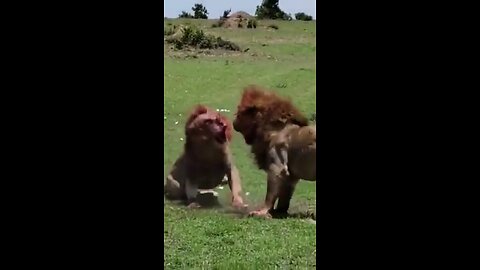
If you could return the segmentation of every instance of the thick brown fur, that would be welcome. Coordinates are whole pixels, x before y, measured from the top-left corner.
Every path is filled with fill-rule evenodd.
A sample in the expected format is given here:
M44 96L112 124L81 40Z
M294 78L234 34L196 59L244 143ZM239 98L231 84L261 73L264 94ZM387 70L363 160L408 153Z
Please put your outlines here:
M301 179L316 181L316 126L310 126L308 120L290 101L258 86L252 85L245 88L233 123L234 129L242 134L247 144L251 145L251 150L259 168L266 171L268 175L267 192L265 203L259 210L251 212L252 215L268 216L273 210L277 198L279 202L275 211L286 213L297 182Z
M198 207L197 197L199 189L212 189L222 184L225 177L227 178L232 194L232 204L238 208L244 208L243 200L241 196L241 186L240 177L237 169L233 162L229 147L229 143L232 138L232 126L226 117L207 107L202 105L197 105L189 116L185 126L186 142L184 147L184 151L175 163L166 180L164 191L167 199L184 201L191 207Z

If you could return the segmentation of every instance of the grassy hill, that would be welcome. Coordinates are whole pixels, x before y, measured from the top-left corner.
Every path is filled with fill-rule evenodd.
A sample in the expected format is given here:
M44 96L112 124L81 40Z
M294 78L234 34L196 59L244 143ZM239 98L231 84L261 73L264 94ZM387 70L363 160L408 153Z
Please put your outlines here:
M232 120L244 86L251 84L257 84L274 90L282 95L291 97L294 103L308 116L315 114L316 29L315 22L291 21L260 21L257 29L231 29L210 27L216 20L165 19L165 27L183 24L195 25L206 33L215 35L238 44L241 52L222 51L176 50L169 44L165 44L164 57L164 107L165 123L164 136L165 176L183 148L185 116L195 104L201 103L214 108L227 110L222 113ZM239 217L228 213L228 186L217 191L225 208L213 210L190 210L165 201L164 211L165 225L164 235L165 269L266 269L315 268L316 236L315 226L305 218L293 218L267 220ZM250 207L255 207L263 201L266 191L266 174L255 167L248 147L239 133L235 132L232 147L235 162L240 172L244 192L248 192L245 197ZM293 197L290 213L304 213L315 208L316 184L301 180ZM267 26L275 24L278 30Z

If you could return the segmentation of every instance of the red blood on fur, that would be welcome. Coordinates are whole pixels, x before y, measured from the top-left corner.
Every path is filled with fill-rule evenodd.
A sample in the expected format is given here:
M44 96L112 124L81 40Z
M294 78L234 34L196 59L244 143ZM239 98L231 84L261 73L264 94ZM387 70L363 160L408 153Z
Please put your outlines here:
M232 125L228 119L224 116L213 110L204 105L199 104L201 105L197 105L189 116L186 123L186 129L193 128L192 124L196 118L203 114L210 114L212 119L219 118L221 121L226 126L225 135L228 141L232 141L232 136L233 130Z

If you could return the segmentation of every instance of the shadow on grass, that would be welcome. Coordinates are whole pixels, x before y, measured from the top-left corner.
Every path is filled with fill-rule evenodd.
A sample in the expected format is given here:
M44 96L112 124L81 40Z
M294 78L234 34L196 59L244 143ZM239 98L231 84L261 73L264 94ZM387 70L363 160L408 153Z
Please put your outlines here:
M279 212L274 210L270 212L272 218L277 219L295 218L296 219L309 219L316 220L316 215L314 212L310 211L294 212L293 213Z
M205 193L207 194L199 194L196 199L196 203L202 208L204 209L221 208L222 206L216 196L210 193ZM185 200L169 200L172 204L180 206L188 206L189 203Z
M275 219L284 219L288 218L303 219L307 219L316 220L316 213L312 211L304 211L288 213L282 212L278 212L274 210L270 212L272 218ZM237 209L233 209L228 208L230 209L225 209L224 213L231 214L236 217L239 218L248 218L249 216L249 212L255 209L250 209L246 208L241 210Z
M204 195L197 197L197 201L201 207L200 209L222 209L221 213L222 212L237 218L249 218L249 213L256 208L250 207L246 207L242 209L238 209L227 206L222 205L217 197L209 194L204 194ZM316 211L314 211L296 206L298 207L293 207L291 213L280 212L273 210L270 211L271 217L274 219L283 219L290 218L299 219L316 220ZM187 201L181 201L177 200L175 201L169 201L172 203L179 206L187 207Z

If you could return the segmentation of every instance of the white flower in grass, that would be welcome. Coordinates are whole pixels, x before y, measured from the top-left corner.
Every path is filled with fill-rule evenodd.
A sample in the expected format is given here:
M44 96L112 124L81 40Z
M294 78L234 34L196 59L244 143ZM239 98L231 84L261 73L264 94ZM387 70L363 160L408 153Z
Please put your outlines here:
M250 192L246 192L245 195L248 196L249 196Z
M180 122L176 121L175 124L176 125Z
M181 136L180 140L183 141L184 140Z

